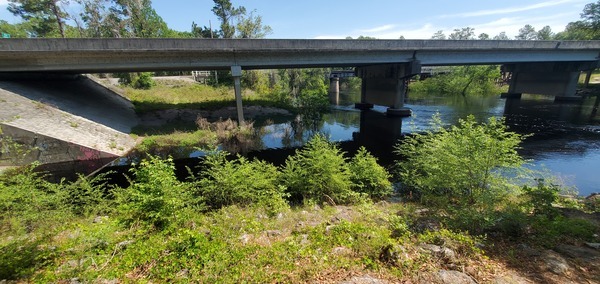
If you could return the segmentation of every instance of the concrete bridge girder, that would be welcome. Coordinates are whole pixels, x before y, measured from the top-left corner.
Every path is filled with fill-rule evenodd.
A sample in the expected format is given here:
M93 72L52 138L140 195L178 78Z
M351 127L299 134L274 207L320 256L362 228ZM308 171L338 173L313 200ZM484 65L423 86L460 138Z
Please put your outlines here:
M527 93L549 95L553 96L558 100L564 97L569 98L575 97L578 82L581 71L597 69L598 62L539 62L537 63L506 64L502 66L503 71L512 73L507 96L515 97L522 93Z

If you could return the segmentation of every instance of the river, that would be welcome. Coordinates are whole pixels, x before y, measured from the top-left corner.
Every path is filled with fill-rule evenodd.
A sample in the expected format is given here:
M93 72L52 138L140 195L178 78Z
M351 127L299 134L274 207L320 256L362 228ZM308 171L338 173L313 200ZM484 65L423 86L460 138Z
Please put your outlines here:
M342 150L352 153L363 145L380 160L380 164L391 166L397 158L393 152L394 146L403 135L428 129L431 117L438 112L444 124L451 125L470 114L474 115L479 121L485 121L490 117L504 117L510 130L522 134L533 134L524 141L519 152L529 162L528 167L548 172L571 190L577 190L582 197L600 191L600 117L597 113L598 101L595 97L590 97L579 103L554 103L552 97L525 95L520 99L502 99L498 96L476 97L448 96L409 96L406 106L412 109L414 115L405 118L389 117L385 115L386 108L377 106L371 111L358 111L352 104L360 99L358 93L341 94L340 105L333 106L332 111L315 120L301 121L299 117L281 116L268 117L254 121L255 128L258 134L245 155L266 160L277 165L283 164L287 156L292 154L316 133L323 133L333 141L338 142ZM201 151L190 149L174 149L168 154L179 160L182 175L187 173L182 165L189 166L198 162L195 158L204 155ZM118 164L125 164L140 159L135 156L119 160Z
M413 116L406 118L392 118L385 115L385 108L376 106L372 111L361 112L353 108L352 103L357 100L356 94L345 97L339 105L310 127L301 128L293 120L281 118L263 128L261 149L282 149L301 146L314 132L321 132L340 144L344 150L352 151L359 146L365 146L385 164L391 164L395 157L391 152L398 138L409 133L428 129L430 118L438 112L443 122L450 125L472 113L480 121L484 121L491 117L504 117L510 130L522 134L533 134L524 141L519 152L525 159L529 160L529 167L549 172L568 188L576 189L583 196L600 191L600 117L597 112L598 100L594 97L586 98L582 103L554 103L552 97L525 95L520 99L503 99L496 97L429 96L417 98L409 97L406 106L412 109ZM267 155L256 155L262 158L276 156L277 151L267 151Z

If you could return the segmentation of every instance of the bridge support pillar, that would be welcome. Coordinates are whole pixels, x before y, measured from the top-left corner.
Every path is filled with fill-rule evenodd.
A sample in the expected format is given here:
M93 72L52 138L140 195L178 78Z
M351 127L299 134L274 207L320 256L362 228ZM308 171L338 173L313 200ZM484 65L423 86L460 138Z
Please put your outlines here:
M408 78L420 73L421 65L419 61L397 64L385 64L360 67L357 71L358 76L362 78L361 101L361 105L374 104L388 106L387 114L391 116L411 116L411 109L404 107L404 102L406 94Z
M512 76L510 82L508 95L524 93L538 94L554 96L556 101L566 100L571 101L578 99L576 92L578 82L581 71L592 69L596 62L544 62L542 63L531 63L509 64L503 66L504 71L512 72Z
M234 89L236 101L237 114L238 118L238 124L241 126L244 122L244 118L242 101L241 86L241 81L242 71L241 66L231 66L231 70L232 76L234 80Z
M333 104L338 105L339 103L340 89L339 81L340 83L340 78L338 77L332 77L331 79L330 77L329 97L330 103Z

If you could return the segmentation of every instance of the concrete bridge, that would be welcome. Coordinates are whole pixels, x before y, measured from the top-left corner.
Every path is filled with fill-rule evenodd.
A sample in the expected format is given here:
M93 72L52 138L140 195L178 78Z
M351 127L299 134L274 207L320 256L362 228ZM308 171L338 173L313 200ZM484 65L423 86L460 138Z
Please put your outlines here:
M1 39L0 44L0 72L11 73L22 72L98 73L103 72L230 69L234 78L236 98L238 105L238 119L243 120L240 79L242 69L300 68L309 67L357 67L356 74L362 78L362 103L391 106L389 112L393 114L407 115L411 112L403 107L406 79L421 72L421 66L493 64L503 64L506 70L513 73L510 89L511 93L538 93L559 96L574 96L578 76L581 71L597 69L600 65L600 41L506 41L476 40L307 40L243 39Z

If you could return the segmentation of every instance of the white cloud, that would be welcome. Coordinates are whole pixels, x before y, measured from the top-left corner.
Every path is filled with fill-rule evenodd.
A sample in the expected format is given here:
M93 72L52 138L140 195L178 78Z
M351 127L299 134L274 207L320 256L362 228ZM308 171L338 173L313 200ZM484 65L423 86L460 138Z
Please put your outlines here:
M359 30L359 32L366 33L377 33L385 31L388 31L396 27L396 25L388 24L389 25L384 25L382 26L369 29Z
M551 0L553 1L548 1L530 5L517 7L512 7L490 10L482 10L478 11L455 14L445 15L439 16L442 18L452 18L457 17L462 18L475 17L497 15L508 14L527 11L550 7L568 3L574 3L585 2L581 0Z
M416 39L429 38L440 28L436 29L432 24L425 24L421 26L406 26L400 27L399 25L391 24L386 25L374 28L368 28L360 29L349 32L344 35L321 35L314 38L317 39L343 39L349 36L356 38L360 36L365 36L374 37L378 39L398 39L401 35L408 39Z
M0 0L0 6L7 6L8 4L8 0Z

